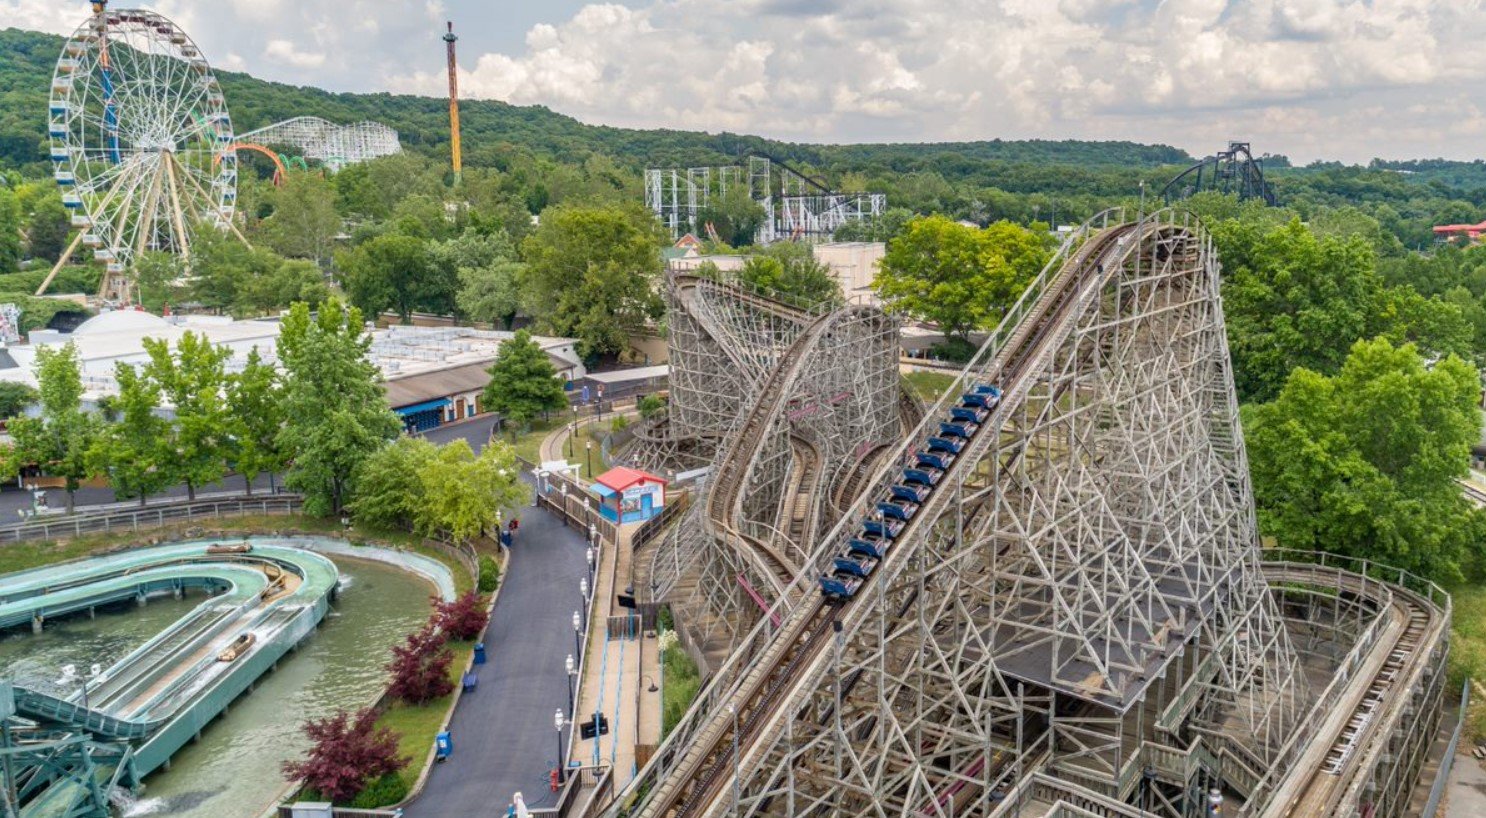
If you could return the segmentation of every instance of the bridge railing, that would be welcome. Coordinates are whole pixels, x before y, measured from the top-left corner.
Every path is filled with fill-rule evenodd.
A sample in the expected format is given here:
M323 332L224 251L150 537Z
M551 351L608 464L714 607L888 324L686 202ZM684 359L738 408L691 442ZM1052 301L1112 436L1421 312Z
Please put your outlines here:
M136 531L142 527L158 526L169 522L186 521L258 514L277 515L297 512L302 507L302 498L296 494L267 494L259 496L237 495L200 498L194 501L172 501L143 507L120 504L94 510L82 510L73 514L33 518L24 522L0 526L0 544L34 540L45 540L116 531Z

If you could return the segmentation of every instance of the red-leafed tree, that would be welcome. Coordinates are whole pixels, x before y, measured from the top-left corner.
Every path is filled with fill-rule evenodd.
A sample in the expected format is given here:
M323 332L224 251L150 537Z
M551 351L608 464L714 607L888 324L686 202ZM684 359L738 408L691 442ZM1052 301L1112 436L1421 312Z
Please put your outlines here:
M468 640L477 637L489 620L489 615L484 601L476 591L471 591L451 601L436 603L435 624L447 637L462 640Z
M392 648L392 659L385 667L393 675L388 693L408 703L419 704L450 693L454 684L448 675L453 653L446 647L444 635L430 622L417 632L409 635L403 643Z
M301 730L314 742L302 760L283 762L282 769L289 778L303 781L306 786L337 803L347 802L356 797L368 783L408 765L408 759L398 756L398 737L389 728L376 726L377 712L369 707L353 713L343 710L323 719L305 721Z

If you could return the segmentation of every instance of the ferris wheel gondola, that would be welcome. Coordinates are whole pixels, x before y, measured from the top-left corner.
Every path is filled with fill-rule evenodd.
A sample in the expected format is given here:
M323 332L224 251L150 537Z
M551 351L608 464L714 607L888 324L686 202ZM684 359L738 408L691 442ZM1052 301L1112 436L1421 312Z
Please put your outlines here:
M99 294L106 302L127 303L133 299L129 265L147 250L174 253L189 264L192 233L203 225L234 230L237 170L233 128L224 97L206 58L186 34L169 19L151 10L109 8L95 1L92 16L67 39L55 68L49 103L50 158L72 226L81 231L51 274L81 245L91 248L94 258L106 266Z

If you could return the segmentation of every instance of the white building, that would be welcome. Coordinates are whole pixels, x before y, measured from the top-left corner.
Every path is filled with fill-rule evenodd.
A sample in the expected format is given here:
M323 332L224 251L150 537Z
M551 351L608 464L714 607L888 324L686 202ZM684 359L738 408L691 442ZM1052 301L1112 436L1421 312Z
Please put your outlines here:
M254 347L265 361L276 362L276 342L281 328L277 319L239 321L223 316L186 315L163 317L140 311L118 310L95 315L69 334L47 329L31 332L29 344L8 347L0 355L0 379L36 385L34 366L37 348L73 343L77 349L87 404L95 405L100 397L117 394L116 364L140 365L148 360L144 338L167 340L173 345L188 331L204 335L215 345L229 349L228 371L240 371ZM370 358L383 373L389 404L412 429L424 429L479 413L478 396L489 379L486 371L496 357L500 344L514 336L513 332L468 329L396 326L373 331ZM575 381L587 374L572 338L534 337L565 381Z
M874 304L879 303L876 294L872 287L872 282L885 255L885 242L833 242L814 245L813 249L816 260L828 266L848 300L859 300Z

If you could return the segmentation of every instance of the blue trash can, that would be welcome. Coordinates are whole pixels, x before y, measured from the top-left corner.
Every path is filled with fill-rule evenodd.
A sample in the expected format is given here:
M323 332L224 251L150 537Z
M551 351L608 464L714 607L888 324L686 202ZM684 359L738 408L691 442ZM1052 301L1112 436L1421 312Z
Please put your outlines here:
M452 753L452 737L450 731L442 731L436 734L436 760L441 761L446 760Z
M484 642L480 642L475 644L473 651L473 665L482 665L486 663L486 652Z

